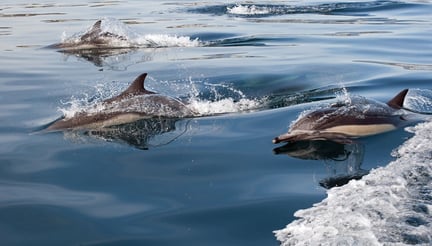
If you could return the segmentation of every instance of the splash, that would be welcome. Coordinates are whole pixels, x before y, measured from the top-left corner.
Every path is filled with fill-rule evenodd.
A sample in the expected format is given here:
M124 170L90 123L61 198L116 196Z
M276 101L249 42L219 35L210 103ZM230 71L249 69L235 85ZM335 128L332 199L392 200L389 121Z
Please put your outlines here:
M431 155L432 143L432 122L428 122L406 129L415 135L399 147L393 154L397 159L386 166L373 170L360 180L353 180L344 186L328 190L326 199L310 208L297 211L294 215L299 218L290 224L284 229L275 231L276 237L284 245L364 245L415 244L430 245L432 238L431 234L432 228L432 175Z
M230 113L238 113L258 110L264 102L259 99L248 98L242 91L234 88L230 85L222 83L218 84L211 84L194 81L190 77L188 83L181 86L174 84L170 84L171 88L164 88L170 90L172 94L184 93L185 87L187 92L187 96L179 97L165 97L184 104L188 112L173 112L168 108L158 107L151 98L156 97L160 97L166 93L162 93L153 95L148 95L141 99L139 104L132 104L127 101L127 105L121 103L110 105L103 104L103 100L119 94L124 88L118 84L111 83L97 84L90 92L84 93L81 97L73 96L68 100L61 102L62 106L58 108L65 118L71 118L80 113L85 112L89 114L103 112L119 111L132 112L136 111L141 112L149 112L149 114L166 115L166 117L186 117L195 116L202 117Z
M201 116L206 116L230 113L235 113L251 111L258 109L263 103L263 101L259 99L250 99L240 90L234 88L230 85L222 83L214 84L203 83L203 87L199 89L197 88L198 84L189 77L191 92L188 100L188 104L191 110ZM205 98L200 98L204 91L207 91Z
M62 106L60 106L56 109L60 112L61 112L65 119L66 118L70 118L74 117L78 113L86 111L87 106L88 102L86 98L85 97L79 98L73 96L67 101L63 101L61 102Z
M61 106L56 109L66 118L72 118L77 114L83 112L91 111L96 112L103 109L102 101L115 95L119 94L123 88L117 83L104 83L100 82L95 85L88 90L80 93L82 95L73 95L68 99L60 101Z
M341 90L336 92L336 97L338 101L341 101L345 103L346 104L351 104L351 95L348 90L345 86L341 84L340 86Z
M238 5L231 7L227 7L227 12L228 14L243 15L266 15L272 13L271 8L263 6L249 5L244 5L238 4Z
M432 114L432 90L424 89L409 89L404 102L403 107L414 112L417 112L423 114Z
M230 113L243 112L253 110L257 108L260 104L258 101L244 98L237 101L232 98L226 98L217 101L199 100L192 100L189 105L192 110L202 116L207 116L221 114Z

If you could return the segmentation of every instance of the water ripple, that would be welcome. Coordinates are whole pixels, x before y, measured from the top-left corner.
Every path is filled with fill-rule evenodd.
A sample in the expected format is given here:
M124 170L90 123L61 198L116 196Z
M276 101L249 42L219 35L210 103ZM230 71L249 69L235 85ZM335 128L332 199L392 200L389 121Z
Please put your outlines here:
M137 204L125 202L109 194L100 192L77 191L64 188L59 186L48 184L11 182L2 181L0 183L0 201L1 207L24 205L50 205L70 208L94 217L105 218L111 218L127 216L149 210L152 208L147 204Z

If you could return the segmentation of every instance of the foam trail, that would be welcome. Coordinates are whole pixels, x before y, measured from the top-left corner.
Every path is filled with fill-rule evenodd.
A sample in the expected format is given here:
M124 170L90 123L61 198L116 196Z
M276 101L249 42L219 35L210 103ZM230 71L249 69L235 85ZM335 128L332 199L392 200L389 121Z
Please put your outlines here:
M191 37L186 36L182 36L163 34L146 34L148 35L143 35L139 36L131 42L136 44L136 46L153 47L151 48L164 47L197 47L201 45L201 42L197 39L199 38L193 39L189 38Z
M352 180L347 185L327 190L328 197L311 208L300 210L294 214L298 219L287 225L284 229L275 231L277 239L284 245L408 245L412 244L423 245L431 245L432 240L432 122L418 124L414 127L406 128L415 135L399 147L393 154L397 159L386 166L373 170L360 180Z
M235 6L231 7L227 7L227 13L231 14L240 15L266 15L271 13L271 9L268 7L252 5L244 5L238 4Z
M237 101L232 98L226 98L217 101L199 100L192 100L189 105L189 107L193 112L197 112L201 116L205 116L221 114L228 113L233 113L253 110L259 107L260 103L256 100L243 98Z
M190 109L195 112L200 116L207 116L228 113L232 113L257 110L263 102L258 99L250 99L240 90L234 88L227 84L210 84L204 83L204 88L198 89L196 83L190 79L191 92L187 103ZM200 93L207 90L209 94L204 98L200 98Z

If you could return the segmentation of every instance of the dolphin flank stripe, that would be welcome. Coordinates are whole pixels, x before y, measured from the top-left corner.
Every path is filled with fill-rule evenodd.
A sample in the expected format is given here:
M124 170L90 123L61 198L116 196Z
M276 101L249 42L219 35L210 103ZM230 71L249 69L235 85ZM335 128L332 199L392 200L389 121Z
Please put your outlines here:
M329 128L324 131L329 132L336 132L334 133L340 132L345 134L348 136L357 137L373 135L389 131L396 129L395 125L391 124L371 124L369 125L344 125L336 126Z

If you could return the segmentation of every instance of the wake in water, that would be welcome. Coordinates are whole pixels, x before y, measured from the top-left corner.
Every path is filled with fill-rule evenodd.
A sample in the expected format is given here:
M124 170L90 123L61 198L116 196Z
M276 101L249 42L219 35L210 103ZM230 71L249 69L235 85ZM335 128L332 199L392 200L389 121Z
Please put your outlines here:
M284 245L386 245L396 243L430 245L432 241L432 183L432 122L428 122L406 129L415 135L399 147L393 154L397 159L386 166L373 170L361 180L354 180L342 187L327 190L328 198L310 208L297 211L294 215L299 218L290 224L284 229L275 232L277 238Z
M416 118L429 121L407 129L407 131L414 133L413 137L398 148L393 154L397 159L386 166L373 170L365 176L361 175L342 187L333 188L327 191L328 197L311 208L300 210L294 214L298 219L289 224L284 229L275 231L276 237L284 245L402 245L411 244L430 245L432 241L432 183L432 123L430 115L432 111L432 102L431 91L426 89L409 89L403 103L403 108L412 112L422 113ZM305 156L309 158L327 159L337 154L333 151L340 149L335 144L331 144L332 152L327 144L323 149L323 142L315 142L313 155ZM297 157L297 151L296 146L280 147L278 151ZM342 95L342 100L351 102L362 98ZM325 180L325 188L331 188L332 180ZM368 110L368 104L360 104ZM345 153L345 148L339 153ZM302 147L307 142L302 142Z
M224 14L241 17L262 17L279 15L300 14L313 14L336 15L362 15L361 12L366 12L370 11L403 6L403 3L396 1L371 1L367 2L356 2L334 3L326 3L310 5L288 5L266 4L249 4L251 3L237 4L219 5L200 7L193 9L188 9L189 12L199 13L203 14L224 15Z

